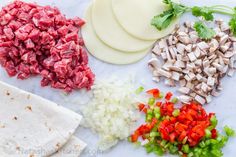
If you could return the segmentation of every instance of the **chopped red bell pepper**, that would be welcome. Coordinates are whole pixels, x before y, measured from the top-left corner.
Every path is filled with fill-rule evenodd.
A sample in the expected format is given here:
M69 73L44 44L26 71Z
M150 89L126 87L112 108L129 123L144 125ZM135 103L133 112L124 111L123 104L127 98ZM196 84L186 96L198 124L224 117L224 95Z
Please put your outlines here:
M182 131L179 136L178 139L179 142L182 142L187 135L187 132L186 131Z
M162 104L162 102L156 102L156 106L160 107Z
M170 139L169 134L166 129L162 128L163 129L159 129L160 134L161 132L161 137L165 140L169 141Z
M171 92L168 92L165 97L165 99L169 101L173 95Z
M172 132L174 133L172 133L169 135L170 139L171 144L172 143L175 142L176 134L177 133Z
M218 130L214 129L211 131L212 135L212 139L216 139L217 137L217 131Z
M149 91L145 92L151 95L153 95L154 98L158 98L160 93L159 89L150 89L152 90L147 90Z
M147 108L144 108L143 111L146 115L147 113Z
M143 140L148 139L146 140L151 140L155 139L157 144L163 145L163 141L168 143L169 142L173 143L177 142L178 144L179 151L183 153L183 156L186 156L186 152L182 152L183 145L187 145L191 147L195 147L197 145L205 138L206 134L206 130L211 124L211 118L216 114L212 113L208 114L201 105L195 102L191 102L187 104L183 104L182 108L175 108L175 104L170 101L173 94L169 91L165 96L165 101L159 101L154 105L143 104L139 104L139 110L142 111L149 116L151 115L151 119L146 120L146 123L142 125L136 130L134 134L131 135L131 141L136 142L140 136ZM146 92L151 95L155 98L159 98L160 91L157 89L152 89ZM217 136L217 131L214 127L211 132L211 139L216 139L218 135ZM177 110L180 112L177 115L173 113Z
M187 157L187 154L183 154L182 157Z
M143 112L144 107L145 109L145 104L142 104L142 103L138 105L140 113L142 110Z
M156 125L158 121L157 118L153 118L151 124L152 128Z
M131 135L131 142L133 142L133 143L138 141L139 135L138 134L135 134Z

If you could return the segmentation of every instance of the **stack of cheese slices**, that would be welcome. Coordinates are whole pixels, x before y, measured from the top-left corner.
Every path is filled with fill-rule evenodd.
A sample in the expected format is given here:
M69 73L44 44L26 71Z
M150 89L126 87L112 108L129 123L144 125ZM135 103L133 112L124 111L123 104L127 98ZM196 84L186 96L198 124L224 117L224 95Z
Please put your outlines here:
M160 13L166 8L162 1L154 0L94 0L92 4L88 8L85 15L86 25L82 29L82 35L84 39L85 44L90 53L97 58L103 61L114 64L128 64L136 62L143 58L149 51L153 44L156 40L165 36L172 32L177 22L173 24L163 31L159 31L154 28L150 23L153 16Z

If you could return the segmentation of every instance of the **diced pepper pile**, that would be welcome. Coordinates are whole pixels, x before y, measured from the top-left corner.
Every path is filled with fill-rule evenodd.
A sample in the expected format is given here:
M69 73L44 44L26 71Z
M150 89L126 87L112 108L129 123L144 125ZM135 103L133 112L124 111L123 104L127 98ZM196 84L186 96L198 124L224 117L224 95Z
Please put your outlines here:
M180 108L175 108L175 104L178 102L178 98L172 98L173 94L169 92L165 95L157 89L152 89L146 92L153 97L148 99L148 104L139 104L139 108L140 112L144 112L146 116L146 123L141 125L135 132L131 135L129 140L134 143L140 144L145 147L148 153L152 152L158 155L162 155L167 152L181 156L186 157L220 157L224 155L221 150L228 140L229 136L234 136L234 131L227 126L224 128L226 135L221 135L216 129L217 121L216 117L214 113L207 114L203 107L199 103L192 102L185 104ZM161 99L164 97L163 102ZM142 142L138 141L141 140Z

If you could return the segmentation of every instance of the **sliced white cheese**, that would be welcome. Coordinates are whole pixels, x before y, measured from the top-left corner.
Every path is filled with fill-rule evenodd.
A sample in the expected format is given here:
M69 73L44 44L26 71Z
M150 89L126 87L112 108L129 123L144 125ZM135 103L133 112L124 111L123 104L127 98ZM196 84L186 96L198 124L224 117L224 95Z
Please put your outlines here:
M84 41L85 45L90 53L97 58L105 62L111 63L114 64L128 64L136 62L141 59L147 54L149 50L148 49L140 52L132 53L125 53L111 48L106 45L97 37L95 32L93 29L91 19L91 8L90 6L87 10L85 17L86 23L86 25L82 27L82 34Z
M99 38L105 43L111 47L118 50L128 52L134 52L144 50L150 47L155 41L146 41L138 39L134 37L129 34L120 26L115 17L112 10L111 0L95 0L93 5L92 14L92 21L94 29Z
M167 28L162 31L158 31L154 26L151 26L151 19L155 16L162 13L166 8L165 4L160 0L112 0L112 5L113 11L118 21L123 27L124 29L132 35L140 39L147 40L153 40L161 38L167 35L172 32L175 26L178 22L178 19L174 22Z

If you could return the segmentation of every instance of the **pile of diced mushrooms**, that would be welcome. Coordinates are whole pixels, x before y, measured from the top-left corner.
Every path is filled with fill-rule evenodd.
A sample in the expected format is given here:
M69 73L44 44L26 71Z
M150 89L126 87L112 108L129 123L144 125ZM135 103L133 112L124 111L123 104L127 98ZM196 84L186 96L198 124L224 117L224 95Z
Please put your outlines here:
M152 57L149 61L148 64L152 72L154 81L159 82L163 76L165 79L165 84L169 86L174 86L178 85L181 87L177 90L181 93L179 100L185 103L195 100L201 104L210 103L212 99L212 96L218 96L220 91L222 90L221 79L226 75L233 76L235 69L234 65L236 58L235 56L236 52L236 39L230 31L229 26L221 20L216 20L214 29L216 33L215 37L208 41L200 39L193 27L193 22L187 22L180 26L176 26L176 28L172 34L158 41L153 48Z

